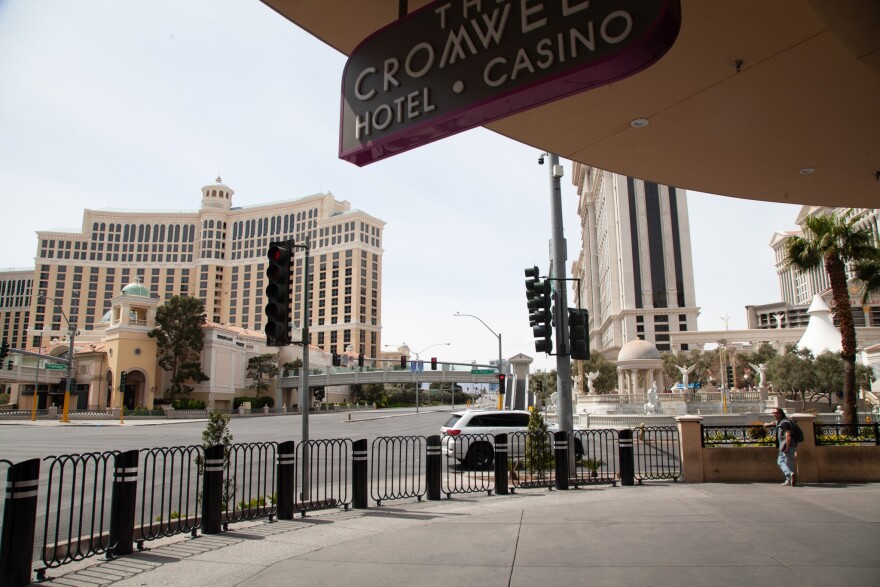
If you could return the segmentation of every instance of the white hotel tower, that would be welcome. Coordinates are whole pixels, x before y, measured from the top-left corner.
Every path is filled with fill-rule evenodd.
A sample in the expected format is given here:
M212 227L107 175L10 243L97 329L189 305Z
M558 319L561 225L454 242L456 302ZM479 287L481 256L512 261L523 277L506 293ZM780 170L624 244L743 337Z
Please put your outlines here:
M580 293L581 306L589 310L589 328L591 351L600 353L615 361L620 347L638 338L654 343L659 351L689 350L687 344L676 345L670 342L670 332L696 331L699 309L696 305L686 191L652 183L575 163L572 176L579 195L578 213L581 219L582 249L572 268L572 276L581 280L574 283L574 298L569 305L576 305Z

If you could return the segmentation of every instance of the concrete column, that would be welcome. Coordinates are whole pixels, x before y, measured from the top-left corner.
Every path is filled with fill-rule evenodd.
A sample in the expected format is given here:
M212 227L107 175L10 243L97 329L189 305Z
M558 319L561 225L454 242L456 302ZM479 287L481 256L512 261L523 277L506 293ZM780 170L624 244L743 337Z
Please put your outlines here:
M679 432L680 451L682 468L682 481L688 483L704 483L703 454L701 425L703 418L700 416L686 415L675 418Z
M625 392L625 384L624 373L622 370L618 370L618 395L622 396Z
M814 422L816 417L812 414L806 413L799 413L790 415L790 419L800 427L804 435L804 441L798 445L796 453L796 470L798 477L798 483L813 483L820 482L818 470L814 428Z

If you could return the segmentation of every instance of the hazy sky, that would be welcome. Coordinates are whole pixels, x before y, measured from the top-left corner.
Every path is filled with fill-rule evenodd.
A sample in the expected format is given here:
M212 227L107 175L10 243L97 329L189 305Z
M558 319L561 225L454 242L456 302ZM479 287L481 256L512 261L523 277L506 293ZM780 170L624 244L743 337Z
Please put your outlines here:
M497 357L497 339L475 319L452 317L456 311L477 315L503 336L504 356L522 353L537 357L533 367L553 367L555 359L535 354L526 311L523 268L536 264L546 272L549 257L550 213L548 168L537 164L539 150L478 128L362 168L338 160L339 94L344 57L255 0L77 0L0 0L0 268L33 267L37 230L81 229L83 208L190 210L199 208L200 188L219 176L235 191L233 206L247 206L327 192L384 221L383 344L407 343L416 352L438 343L452 344L427 350L421 358L484 362ZM792 229L799 206L761 203L689 192L688 201L700 330L724 329L721 315L730 315L730 329L746 327L744 305L778 302L779 294L769 242L774 231ZM566 161L562 203L570 263L576 258L581 238L570 166Z

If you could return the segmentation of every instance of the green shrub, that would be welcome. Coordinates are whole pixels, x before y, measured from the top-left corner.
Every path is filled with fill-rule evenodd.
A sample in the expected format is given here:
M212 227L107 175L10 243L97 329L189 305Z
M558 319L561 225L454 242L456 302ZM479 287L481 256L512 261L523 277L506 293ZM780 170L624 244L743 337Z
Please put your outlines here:
M185 410L196 410L205 409L206 405L204 401L200 400L186 398L174 399L171 404L174 409Z
M764 427L763 422L757 421L753 421L749 426L747 430L747 435L750 439L755 440L760 440L769 434L769 429Z
M552 444L548 436L547 427L540 412L533 410L529 419L525 450L525 454L524 463L527 469L533 471L541 471L552 468L554 458Z

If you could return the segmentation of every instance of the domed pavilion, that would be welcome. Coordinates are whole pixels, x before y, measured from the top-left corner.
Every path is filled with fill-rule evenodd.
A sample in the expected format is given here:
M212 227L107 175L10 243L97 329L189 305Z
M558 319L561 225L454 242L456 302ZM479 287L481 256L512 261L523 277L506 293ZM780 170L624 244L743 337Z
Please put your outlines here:
M617 361L618 381L618 394L632 396L643 393L654 385L662 371L663 361L655 345L644 340L638 339L626 343L620 350Z

